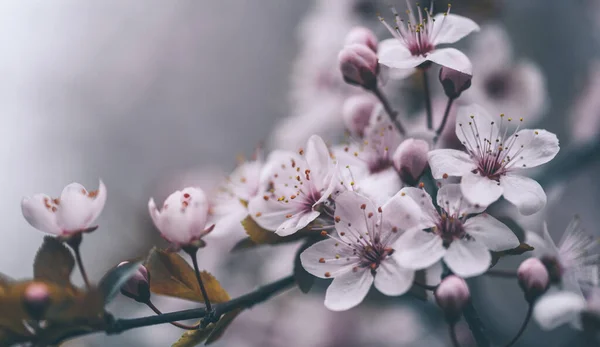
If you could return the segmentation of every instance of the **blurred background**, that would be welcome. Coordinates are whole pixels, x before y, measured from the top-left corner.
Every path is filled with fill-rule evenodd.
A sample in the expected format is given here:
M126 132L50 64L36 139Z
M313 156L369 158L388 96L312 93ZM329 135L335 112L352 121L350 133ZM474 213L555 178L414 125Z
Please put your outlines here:
M258 1L234 0L207 1L113 0L75 1L0 0L0 164L5 168L0 182L3 225L0 253L1 272L18 279L32 276L31 262L43 236L23 220L19 203L23 196L43 192L56 197L65 185L75 180L94 190L100 177L108 187L108 201L99 221L100 229L86 237L81 250L91 278L96 279L121 260L144 255L154 244L165 245L152 225L146 208L149 197L162 201L172 190L191 184L211 187L235 167L237 155L250 155L257 146L297 148L312 132L333 140L343 135L341 108L346 97L362 91L343 84L335 61L348 29L359 24L372 28L381 39L390 37L375 14L391 15L383 1L368 0ZM482 31L459 42L474 64L473 87L464 100L484 100L488 107L514 113L559 135L562 156L572 155L568 148L598 140L600 117L600 0L457 0L452 2L452 13L468 16L482 25ZM294 289L239 316L218 346L447 346L449 339L440 313L433 304L408 298L381 301L377 298L345 313L331 313L323 307L323 289L316 288L308 296ZM552 237L559 238L573 214L580 214L587 231L600 235L599 155L592 157L565 180L553 180L546 186L552 199L544 212L521 222L524 229L538 230L546 217ZM223 240L200 256L201 267L215 274L233 297L290 273L296 245L262 249L228 256L232 241ZM471 281L475 302L495 344L502 345L517 331L527 308L517 283L507 279L479 278ZM69 342L67 346L170 346L182 332L168 325L130 331L119 336L90 336ZM419 112L419 80L391 81L386 88L408 120ZM518 346L540 345L551 346L579 345L579 335L567 327L543 334L533 322ZM150 310L120 297L109 309L119 318L152 314ZM156 303L165 311L187 308L194 304L163 298ZM502 260L498 267L514 269L523 258ZM461 332L463 346L470 346L468 329ZM404 1L388 1L402 8Z

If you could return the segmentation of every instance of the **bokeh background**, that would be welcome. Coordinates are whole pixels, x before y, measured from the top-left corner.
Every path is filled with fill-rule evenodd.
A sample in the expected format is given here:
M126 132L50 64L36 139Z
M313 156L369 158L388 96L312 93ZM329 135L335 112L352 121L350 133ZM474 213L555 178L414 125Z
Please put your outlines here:
M346 32L356 24L371 27L381 39L389 36L377 20L376 13L388 14L384 1L346 0L280 1L221 0L217 1L105 0L5 0L0 2L0 140L2 239L0 243L0 270L15 279L32 276L31 263L43 235L29 226L22 217L19 202L23 196L41 192L57 196L64 185L76 180L92 189L101 177L108 187L108 201L99 221L101 229L86 237L82 250L90 277L96 279L120 260L143 255L153 244L163 245L147 214L146 203L151 196L161 201L174 189L191 183L210 187L234 167L236 155L250 155L257 146L296 148L313 131L334 140L341 132L340 108L346 97L358 91L341 83L335 62ZM573 145L597 141L600 123L600 1L594 0L455 0L451 11L505 30L515 61L526 60L538 66L543 78L538 111L532 111L532 122L558 134L564 156ZM438 310L433 304L408 298L388 300L378 298L346 313L331 313L322 306L323 291L317 289L307 296L294 289L241 315L218 345L228 346L448 346L447 333ZM574 169L564 168L569 178L552 180L552 199L543 215L522 223L528 228L539 229L545 216L553 236L558 238L574 214L580 214L586 230L599 236L600 153ZM227 256L231 243L222 242L200 256L201 267L214 273L233 296L290 273L296 245ZM471 281L474 299L493 340L501 346L516 332L527 309L517 283L503 279L479 278ZM169 325L131 331L118 336L90 336L70 342L66 346L169 346L182 333ZM540 345L549 346L583 345L578 334L566 327L543 335L533 322L518 346ZM494 39L477 41L477 33L460 42L477 68L501 50ZM410 80L388 85L396 105L406 111L407 119L419 106L412 96L419 82ZM121 298L109 308L117 316L151 315L149 310ZM166 299L156 301L166 311L189 307L189 303ZM501 261L502 268L515 268L522 258ZM532 98L516 99L517 105L531 106ZM467 329L460 334L464 347L470 344ZM513 89L528 83L517 80ZM388 1L402 7L402 0Z

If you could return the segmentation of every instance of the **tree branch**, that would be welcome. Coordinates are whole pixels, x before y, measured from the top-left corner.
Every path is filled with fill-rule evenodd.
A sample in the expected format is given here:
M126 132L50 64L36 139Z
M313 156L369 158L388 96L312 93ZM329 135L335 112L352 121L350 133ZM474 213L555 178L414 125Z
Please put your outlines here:
M485 332L485 328L474 307L470 301L465 308L463 312L464 317L471 331L476 342L478 347L491 347L490 342L486 336Z

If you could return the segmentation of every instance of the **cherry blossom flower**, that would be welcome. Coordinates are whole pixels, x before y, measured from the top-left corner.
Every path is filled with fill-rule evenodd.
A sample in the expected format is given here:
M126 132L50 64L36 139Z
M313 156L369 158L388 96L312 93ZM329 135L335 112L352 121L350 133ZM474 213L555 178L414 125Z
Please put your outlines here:
M395 27L390 26L384 19L380 17L381 21L395 38L382 41L379 47L379 62L391 68L410 69L417 67L426 62L430 61L472 76L472 66L468 57L455 48L447 48L437 49L438 45L455 43L472 32L479 30L479 26L470 19L450 13L450 4L446 13L433 15L433 9L417 7L417 17L411 10L407 0L407 11L408 17L407 21L403 20L394 8L391 8L395 17Z
M153 198L149 200L148 206L151 218L163 237L177 247L181 247L191 245L203 245L201 239L213 229L214 225L207 226L209 206L205 193L200 189L192 187L187 187L180 191L176 191L169 196L164 202L161 210L158 209Z
M372 284L385 295L394 296L403 294L412 286L414 271L400 266L397 260L397 240L405 230L415 225L411 218L418 210L418 206L412 202L397 195L391 199L382 207L377 208L371 200L353 191L347 191L340 194L336 199L335 217L337 236L329 235L330 239L318 242L307 249L300 256L303 267L310 273L317 277L326 279L334 278L327 290L325 300L325 307L335 311L347 310L359 304L367 294Z
M559 284L565 290L582 296L583 291L590 287L600 285L600 251L598 240L584 232L581 227L579 217L575 216L569 224L557 247L548 233L547 225L545 223L542 235L530 231L526 232L526 238L525 242L534 247L534 256L540 259L548 269L551 283Z
M599 328L598 323L600 320L600 287L593 287L585 298L581 295L568 291L553 291L540 298L534 307L533 313L533 317L544 330L551 330L567 323L579 330L586 329L586 325L597 331Z
M85 187L78 183L71 183L64 188L59 198L54 199L44 194L37 194L31 197L26 197L22 199L21 206L23 215L29 224L41 231L63 237L68 237L95 228L94 223L102 211L106 200L106 188L102 181L99 181L99 190L91 191L86 190Z
M292 234L305 227L316 219L324 212L328 212L332 193L338 188L339 182L336 165L330 155L328 147L319 136L314 135L308 140L306 150L302 149L297 153L285 151L273 151L267 160L262 175L269 188L263 194L259 194L250 200L248 209L253 219L263 228L274 231L281 236L286 236Z
M462 176L461 189L463 194L471 203L486 207L502 196L517 207L521 214L530 215L540 210L545 206L547 199L544 190L535 180L518 174L522 170L538 166L552 160L559 151L559 144L556 135L545 130L516 129L512 135L508 136L508 129L502 127L512 123L512 118L506 119L503 114L498 117L500 125L483 109L476 104L458 109L456 125L456 135L465 147L467 152L450 149L440 149L429 152L429 162L434 178L439 179L449 176Z
M500 251L515 248L520 244L517 238L507 226L488 214L482 214L484 207L469 203L463 196L459 184L447 184L438 190L437 205L441 208L439 213L433 204L431 196L423 189L408 187L403 188L400 192L401 198L412 200L421 207L421 214L415 217L419 222L422 229L413 229L406 232L399 240L398 254L396 258L401 266L416 270L429 267L443 258L447 266L456 274L462 277L468 277L480 275L487 271L491 262L491 255L489 251Z

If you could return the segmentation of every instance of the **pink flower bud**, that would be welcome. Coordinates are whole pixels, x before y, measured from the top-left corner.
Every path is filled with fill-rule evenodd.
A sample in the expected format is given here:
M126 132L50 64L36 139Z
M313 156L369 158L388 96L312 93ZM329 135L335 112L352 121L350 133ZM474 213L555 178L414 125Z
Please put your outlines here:
M29 314L34 320L41 320L43 317L49 305L51 300L49 287L45 283L37 282L33 282L26 287L23 296L23 304L26 310Z
M347 35L345 39L345 47L354 44L361 44L366 46L376 53L377 51L378 40L375 34L371 30L364 27L353 27Z
M435 298L438 305L444 312L447 319L451 322L455 322L459 319L463 309L470 299L470 292L466 282L461 278L455 275L451 275L442 280L435 292Z
M403 141L396 150L393 155L393 162L394 166L400 175L402 181L410 185L416 184L427 165L428 160L427 156L429 149L429 145L426 141L419 139L414 139L410 138Z
M446 67L441 67L439 74L439 79L443 87L445 93L449 98L454 99L458 98L461 94L471 86L471 82L472 76Z
M527 301L531 302L543 294L547 289L550 283L548 271L542 262L536 258L529 258L522 262L517 270L517 274L520 286L524 292Z
M345 81L350 84L359 85L367 89L373 88L376 84L378 71L378 59L376 53L366 46L362 44L352 44L342 49L339 54L338 57L339 66Z
M364 135L364 130L369 124L372 115L377 104L377 100L372 96L368 94L363 94L350 97L344 102L342 113L344 124L351 134L361 137Z
M120 289L122 294L139 302L145 303L149 301L150 296L149 279L149 275L147 270L145 266L140 265L137 270ZM128 263L129 262L122 262L117 266L119 267Z

